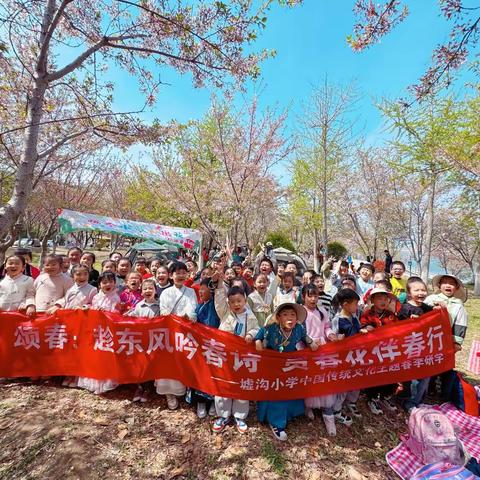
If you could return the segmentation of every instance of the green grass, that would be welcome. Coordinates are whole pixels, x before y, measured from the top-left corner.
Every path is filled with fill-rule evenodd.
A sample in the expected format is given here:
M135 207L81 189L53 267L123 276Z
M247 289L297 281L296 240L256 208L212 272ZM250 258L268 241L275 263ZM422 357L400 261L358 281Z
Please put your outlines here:
M279 475L285 474L287 463L280 450L268 439L264 439L261 446L261 453L262 455L272 467L275 472Z

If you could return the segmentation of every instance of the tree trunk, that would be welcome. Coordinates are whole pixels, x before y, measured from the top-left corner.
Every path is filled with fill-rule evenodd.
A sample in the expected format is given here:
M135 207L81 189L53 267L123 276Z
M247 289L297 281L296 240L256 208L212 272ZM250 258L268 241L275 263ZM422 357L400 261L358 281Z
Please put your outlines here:
M474 295L476 296L480 296L480 262L477 262L475 266L474 273Z
M423 280L428 283L430 263L431 259L431 254L433 238L434 218L434 210L436 190L436 177L434 173L433 175L429 191L427 207L427 223L425 239L423 260L421 266L420 275Z
M313 268L317 273L320 272L320 268L318 254L318 229L314 228L313 235Z

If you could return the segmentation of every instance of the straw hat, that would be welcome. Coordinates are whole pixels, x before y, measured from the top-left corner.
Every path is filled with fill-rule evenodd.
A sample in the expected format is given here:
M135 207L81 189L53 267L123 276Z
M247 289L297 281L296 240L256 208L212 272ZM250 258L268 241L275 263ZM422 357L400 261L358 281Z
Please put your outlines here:
M458 287L454 294L454 297L458 298L464 303L468 300L468 295L467 290L461 281L456 277L452 275L448 274L440 274L433 277L432 281L432 285L435 293L440 293L440 282L442 278L447 277L452 279L456 282Z
M306 309L301 305L294 303L286 302L288 303L283 303L278 306L273 313L268 319L267 322L268 324L277 323L277 314L282 310L288 306L292 308L296 311L297 317L297 323L304 323L306 319L307 315Z

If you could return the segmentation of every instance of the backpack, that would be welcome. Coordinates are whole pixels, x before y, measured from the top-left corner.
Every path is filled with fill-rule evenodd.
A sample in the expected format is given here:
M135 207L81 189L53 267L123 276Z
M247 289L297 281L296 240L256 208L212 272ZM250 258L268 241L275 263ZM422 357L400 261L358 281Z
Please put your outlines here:
M439 462L447 462L456 465L464 465L465 461L465 457L462 445L456 436L453 425L446 415L436 410L426 407L421 407L412 409L408 422L409 436L405 443L410 450L423 465Z
M449 463L441 462L431 464L421 467L415 473L410 480L477 480L479 477L463 467L453 465Z

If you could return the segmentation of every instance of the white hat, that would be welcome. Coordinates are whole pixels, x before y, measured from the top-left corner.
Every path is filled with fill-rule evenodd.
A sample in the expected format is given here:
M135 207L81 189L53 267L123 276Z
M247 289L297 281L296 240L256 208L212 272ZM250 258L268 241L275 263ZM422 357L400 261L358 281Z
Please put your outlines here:
M278 306L273 313L269 318L267 323L269 324L278 322L276 317L278 313L282 310L287 307L292 308L296 311L297 317L297 322L304 323L306 319L307 315L306 309L303 306L296 303L286 302L288 303L283 303Z
M462 282L456 277L452 275L448 274L440 274L433 277L432 282L433 287L436 294L440 291L440 282L442 278L447 277L452 279L456 282L458 287L453 296L461 300L464 304L468 298L468 293Z

